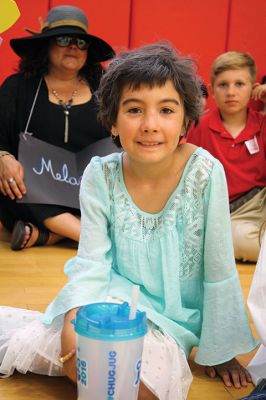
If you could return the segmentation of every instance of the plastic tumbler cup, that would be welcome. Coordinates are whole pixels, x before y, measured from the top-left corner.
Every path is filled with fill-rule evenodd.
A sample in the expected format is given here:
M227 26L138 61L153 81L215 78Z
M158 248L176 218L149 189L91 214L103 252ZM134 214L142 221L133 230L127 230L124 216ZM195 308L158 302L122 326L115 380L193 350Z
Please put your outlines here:
M77 313L74 323L77 336L77 370L78 400L136 400L138 397L141 364L144 336L147 331L147 325L146 314L137 310L134 319L129 319L130 309L128 303L118 304L105 302L103 303L96 303L81 307Z

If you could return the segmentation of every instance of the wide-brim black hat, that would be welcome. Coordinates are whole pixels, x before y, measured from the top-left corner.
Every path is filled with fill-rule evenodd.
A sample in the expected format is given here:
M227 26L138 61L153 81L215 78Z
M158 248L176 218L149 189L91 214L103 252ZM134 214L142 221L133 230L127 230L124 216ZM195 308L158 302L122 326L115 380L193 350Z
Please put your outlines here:
M35 33L31 31L31 36L20 38L10 40L10 44L15 53L19 56L22 57L28 53L38 49L50 38L57 36L68 35L77 35L86 40L89 44L89 53L93 58L94 61L98 62L105 61L113 57L115 53L110 45L99 37L92 35L88 33L88 19L84 12L79 8L71 6L57 6L59 7L52 8L48 14L45 22L42 27L41 32Z

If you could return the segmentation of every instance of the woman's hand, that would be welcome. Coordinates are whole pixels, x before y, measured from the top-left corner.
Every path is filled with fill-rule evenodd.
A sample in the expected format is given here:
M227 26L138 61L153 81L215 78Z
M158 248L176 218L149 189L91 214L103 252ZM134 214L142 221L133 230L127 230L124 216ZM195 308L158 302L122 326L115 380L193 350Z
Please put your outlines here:
M251 97L255 100L259 100L265 103L266 103L266 84L258 84L258 83L254 85Z
M66 314L63 329L61 335L61 353L63 356L67 354L76 349L76 336L73 325L70 321L75 318L78 308L77 308L70 311ZM72 382L76 383L77 379L76 374L76 357L74 356L63 364L63 370L65 374Z
M26 194L26 188L23 180L24 176L24 169L20 162L16 160L13 156L9 155L5 155L0 158L0 190L3 195L8 196L13 200L17 198L20 199Z
M241 386L245 387L252 381L250 375L246 369L234 358L227 362L218 365L205 367L205 372L209 377L214 378L220 376L224 383L228 387L232 387L232 384L236 388L241 388Z

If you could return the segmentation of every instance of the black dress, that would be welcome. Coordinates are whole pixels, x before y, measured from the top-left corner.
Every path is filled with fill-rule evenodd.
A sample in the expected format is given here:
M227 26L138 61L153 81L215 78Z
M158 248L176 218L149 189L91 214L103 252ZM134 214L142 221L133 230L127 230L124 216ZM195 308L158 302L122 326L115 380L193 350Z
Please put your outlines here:
M54 145L73 152L77 152L98 140L109 136L109 133L101 126L97 120L97 107L94 95L92 96L91 100L84 104L72 106L69 113L69 135L68 142L64 144L64 130L65 118L62 106L50 102L48 98L48 90L45 82L43 79L40 89L29 125L28 130L35 137ZM24 133L33 100L41 77L36 78L26 79L20 74L16 74L11 76L5 81L0 90L0 150L6 150L17 157L20 131ZM12 230L15 222L19 219L27 222L31 222L42 229L43 225L43 220L66 212L69 212L75 215L81 215L79 210L63 206L42 204L30 204L18 203L0 194L0 220L8 230Z

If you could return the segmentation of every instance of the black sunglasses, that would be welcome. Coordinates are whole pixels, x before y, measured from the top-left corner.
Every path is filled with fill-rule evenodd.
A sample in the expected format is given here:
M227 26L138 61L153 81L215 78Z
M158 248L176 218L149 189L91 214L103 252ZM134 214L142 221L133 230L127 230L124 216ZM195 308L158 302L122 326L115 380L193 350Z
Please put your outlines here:
M89 43L85 40L81 38L73 36L58 36L56 37L55 38L55 43L60 47L67 47L71 44L73 44L77 46L80 50L87 50L89 46Z

